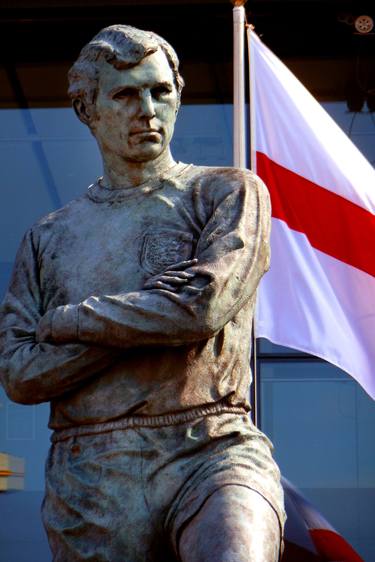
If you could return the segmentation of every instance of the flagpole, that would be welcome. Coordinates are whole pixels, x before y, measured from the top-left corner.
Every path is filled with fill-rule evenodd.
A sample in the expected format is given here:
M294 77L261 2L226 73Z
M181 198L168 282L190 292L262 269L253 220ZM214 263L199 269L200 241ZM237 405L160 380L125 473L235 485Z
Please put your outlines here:
M247 0L231 0L234 5L233 12L233 109L233 118L234 122L233 133L233 162L235 167L246 168L247 159L246 156L246 135L245 98L245 49L244 45L245 29L245 12L244 5Z
M246 168L247 164L246 141L246 122L245 99L245 47L244 43L245 35L245 23L246 19L244 5L247 0L230 0L234 4L233 13L233 121L233 161L235 167ZM253 375L253 379L251 387L252 418L255 425L259 425L258 389L257 350L255 332L255 325L253 320L252 331L252 348L251 367Z

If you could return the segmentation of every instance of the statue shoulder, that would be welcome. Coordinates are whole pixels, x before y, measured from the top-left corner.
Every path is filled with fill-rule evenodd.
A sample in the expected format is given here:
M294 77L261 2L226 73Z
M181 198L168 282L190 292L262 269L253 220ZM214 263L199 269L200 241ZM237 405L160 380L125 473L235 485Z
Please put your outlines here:
M240 190L251 191L255 191L259 192L259 196L267 198L269 197L267 188L261 178L252 171L248 169L232 167L220 167L198 166L192 166L192 172L199 183L208 190L213 189L216 193L222 191L227 192Z
M68 221L77 215L81 213L85 205L86 199L85 195L83 195L70 201L62 207L43 216L35 222L32 228L35 230L52 227L55 224L63 222Z
M46 240L55 234L69 228L72 225L79 223L83 215L87 216L88 208L87 199L84 195L72 200L62 207L48 214L43 216L32 225L29 231L34 239L39 241Z

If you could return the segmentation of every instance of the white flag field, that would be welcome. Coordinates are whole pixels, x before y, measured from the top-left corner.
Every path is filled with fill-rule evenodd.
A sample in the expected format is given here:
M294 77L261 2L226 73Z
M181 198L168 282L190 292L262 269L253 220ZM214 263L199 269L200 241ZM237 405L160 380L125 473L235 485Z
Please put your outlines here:
M270 340L274 343L297 349L322 358L344 370L357 380L371 397L375 399L375 170L345 134L291 72L262 42L253 31L249 30L252 167L263 180L270 191L272 206L271 267L264 277L259 288L256 321L256 335Z

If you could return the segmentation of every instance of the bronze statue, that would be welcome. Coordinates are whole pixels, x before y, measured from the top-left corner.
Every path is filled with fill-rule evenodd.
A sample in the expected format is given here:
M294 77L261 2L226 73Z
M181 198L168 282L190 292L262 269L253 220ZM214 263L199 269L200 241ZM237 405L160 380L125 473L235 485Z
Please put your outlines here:
M248 419L250 334L257 284L268 266L270 210L267 192L261 181L249 171L231 168L201 167L174 161L169 148L183 85L173 47L156 34L117 24L101 31L82 51L69 73L71 97L75 111L96 138L103 158L103 176L93 183L84 195L39 221L26 233L17 256L12 279L1 312L1 380L11 400L25 404L51 401L52 444L46 466L46 492L42 512L55 562L163 562L181 560L185 562L279 561L284 513L278 468L272 458L270 442Z

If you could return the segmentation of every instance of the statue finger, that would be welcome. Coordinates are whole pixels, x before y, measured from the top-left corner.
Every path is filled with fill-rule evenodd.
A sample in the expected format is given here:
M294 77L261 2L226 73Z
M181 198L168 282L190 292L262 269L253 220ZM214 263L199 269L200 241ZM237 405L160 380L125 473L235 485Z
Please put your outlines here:
M146 284L145 284L143 288L148 290L151 289L163 289L168 290L174 292L178 289L175 287L167 283L158 280L156 281L150 282Z
M189 285L187 285L183 287L184 292L189 292L195 294L201 293L202 289Z
M168 270L163 273L163 276L167 276L176 277L181 278L179 279L189 280L195 277L195 274L184 271L178 271Z
M145 282L143 287L146 288L154 287L157 283L162 283L180 286L181 285L183 285L189 281L189 279L181 279L181 278L164 275L160 275L160 276L155 277Z
M187 278L181 278L174 275L168 275L164 274L157 278L158 281L166 282L164 283L170 283L178 285L182 285L186 283L191 279Z
M183 261L177 263L173 265L169 266L169 270L176 270L185 269L194 265L198 262L198 259L194 258L194 259Z

